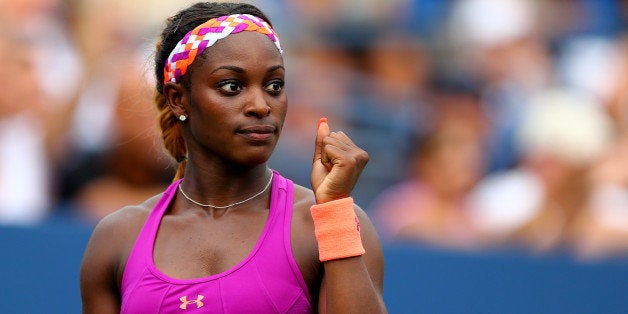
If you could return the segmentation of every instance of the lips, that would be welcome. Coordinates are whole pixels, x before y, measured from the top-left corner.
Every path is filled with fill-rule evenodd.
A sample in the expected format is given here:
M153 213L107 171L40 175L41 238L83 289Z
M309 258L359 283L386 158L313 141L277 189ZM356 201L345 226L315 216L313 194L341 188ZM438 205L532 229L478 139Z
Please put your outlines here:
M269 139L275 132L276 128L270 125L256 125L252 126L249 126L238 129L237 133L246 137L249 139L257 141L264 141Z

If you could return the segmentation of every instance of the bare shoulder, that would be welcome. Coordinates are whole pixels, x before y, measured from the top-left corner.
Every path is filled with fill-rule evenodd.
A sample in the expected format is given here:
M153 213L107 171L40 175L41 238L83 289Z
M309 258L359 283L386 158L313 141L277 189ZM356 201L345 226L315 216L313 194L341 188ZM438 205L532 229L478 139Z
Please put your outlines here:
M120 302L119 288L121 284L122 273L131 249L148 215L160 196L160 194L138 205L124 207L108 215L99 222L93 232L83 256L80 271L80 283L83 308L83 313L108 312L120 312Z
M134 205L126 206L104 217L97 225L94 230L92 237L103 235L108 237L110 235L115 235L116 242L121 241L123 242L127 236L137 236L147 217L161 195L161 194L149 199L138 205Z
M108 215L101 219L94 229L86 249L83 260L83 264L92 265L99 265L108 268L116 268L125 261L140 231L150 212L162 194L160 194L149 199L139 205L126 206Z

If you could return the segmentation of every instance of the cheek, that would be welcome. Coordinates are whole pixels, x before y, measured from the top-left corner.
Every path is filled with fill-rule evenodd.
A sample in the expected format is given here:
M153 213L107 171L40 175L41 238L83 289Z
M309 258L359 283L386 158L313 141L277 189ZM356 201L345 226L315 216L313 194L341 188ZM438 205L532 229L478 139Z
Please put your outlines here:
M288 108L288 103L286 94L284 93L282 97L280 97L275 101L271 107L271 112L272 110L277 117L277 119L281 122L281 126L283 126L287 114Z
M195 138L203 138L217 136L226 130L225 124L226 124L230 115L228 110L225 106L220 104L209 95L205 95L203 101L198 101L200 97L196 97L189 105L188 110L190 116L188 122L187 122Z
M229 115L229 108L234 106L222 97L219 96L217 92L209 88L199 89L201 88L193 90L190 96L190 101L188 105L188 109L191 115L191 118L197 120L203 120L203 122L217 122L222 120ZM210 125L206 126L210 128Z

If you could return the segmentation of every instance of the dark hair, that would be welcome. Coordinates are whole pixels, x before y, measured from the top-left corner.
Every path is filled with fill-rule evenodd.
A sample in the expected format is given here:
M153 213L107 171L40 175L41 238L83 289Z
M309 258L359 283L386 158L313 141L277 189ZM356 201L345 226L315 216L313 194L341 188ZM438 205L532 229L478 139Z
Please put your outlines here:
M267 16L256 7L250 4L239 3L200 2L182 10L166 20L166 24L156 45L155 58L155 68L156 86L155 101L159 114L159 122L164 146L169 153L179 164L174 180L181 178L185 170L187 150L179 120L170 109L163 93L164 85L164 67L168 56L182 38L197 26L213 18L235 14L250 14L261 18L272 26ZM187 81L185 75L181 80L183 85L188 88Z

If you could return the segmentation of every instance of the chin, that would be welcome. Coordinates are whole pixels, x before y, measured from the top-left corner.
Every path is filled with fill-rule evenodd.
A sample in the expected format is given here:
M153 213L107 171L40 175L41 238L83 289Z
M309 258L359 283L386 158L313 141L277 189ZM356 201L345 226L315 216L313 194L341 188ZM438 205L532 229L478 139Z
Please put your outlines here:
M254 166L256 166L268 162L271 156L271 152L267 154L261 154L251 155L244 157L243 163L247 165Z
M232 155L233 161L240 164L250 166L254 166L262 164L268 162L272 155L277 142L275 142L264 145L260 145L256 146L251 145L245 146L240 146L239 149L237 147L235 155Z

